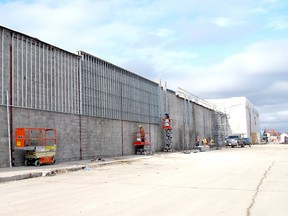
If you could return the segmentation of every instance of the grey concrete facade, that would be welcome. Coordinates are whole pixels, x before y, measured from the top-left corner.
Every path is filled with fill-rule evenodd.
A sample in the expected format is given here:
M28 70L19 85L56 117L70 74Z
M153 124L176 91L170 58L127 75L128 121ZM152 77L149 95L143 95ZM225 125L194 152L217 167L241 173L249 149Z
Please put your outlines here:
M164 143L164 135L161 125L161 121L164 116L164 112L168 112L173 123L173 149L178 150L192 149L195 145L195 136L215 139L215 132L217 123L214 110L177 96L174 91L164 89L156 83L84 52L80 52L76 55L26 35L0 26L0 122L0 167L9 167L9 145L12 149L12 161L14 166L20 166L24 164L24 151L14 149L15 143L15 128L24 127L51 127L57 129L57 148L56 161L63 161L93 159L100 157L130 155L135 153L133 142L133 133L138 130L138 124L142 124L147 132L151 133L152 151L162 151Z
M216 126L215 111L204 107L189 100L184 99L176 96L174 91L168 90L168 107L167 111L170 115L171 120L172 118L173 130L173 140L175 149L180 150L184 150L191 149L195 147L195 139L197 136L200 140L204 137L216 140L215 135ZM164 109L163 113L166 111Z

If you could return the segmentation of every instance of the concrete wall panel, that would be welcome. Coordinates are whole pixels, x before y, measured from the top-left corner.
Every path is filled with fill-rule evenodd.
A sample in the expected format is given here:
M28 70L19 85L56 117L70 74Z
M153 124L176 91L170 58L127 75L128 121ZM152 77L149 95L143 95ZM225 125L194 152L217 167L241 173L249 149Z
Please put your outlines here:
M0 106L0 168L7 167L9 167L10 163L9 162L9 146L8 131L7 118L7 114L6 107L4 106Z
M10 85L10 59L10 32L5 29L0 28L0 105L6 105L6 101L7 97L6 96L6 92L9 91Z
M31 128L39 127L42 128L56 128L57 132L57 142L56 161L61 161L80 160L80 148L79 121L79 116L77 115L58 113L39 110L19 108L13 108L12 112L13 118L13 130L12 143L15 147L15 128L24 128L22 127ZM24 164L24 151L15 149L14 154L15 165L19 166Z
M216 121L214 116L215 112L212 110L197 104L191 101L175 96L175 92L171 91L168 91L168 110L171 118L173 122L173 140L175 149L179 150L183 150L190 149L195 147L195 139L197 135L200 140L204 137L211 139L212 137L215 141L214 134L215 127Z

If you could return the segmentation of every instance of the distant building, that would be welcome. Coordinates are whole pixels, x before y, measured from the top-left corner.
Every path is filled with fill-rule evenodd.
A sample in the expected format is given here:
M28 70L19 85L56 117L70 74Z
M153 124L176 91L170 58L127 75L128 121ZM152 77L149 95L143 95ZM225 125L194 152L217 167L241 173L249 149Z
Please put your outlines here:
M228 118L228 124L226 129L227 135L236 134L240 134L244 137L250 138L252 143L260 143L260 132L259 117L259 113L255 106L245 97L231 97L233 98L221 99L211 99L207 100L215 105L219 109L227 114Z
M288 134L284 133L283 132L280 136L280 143L283 144L288 144Z

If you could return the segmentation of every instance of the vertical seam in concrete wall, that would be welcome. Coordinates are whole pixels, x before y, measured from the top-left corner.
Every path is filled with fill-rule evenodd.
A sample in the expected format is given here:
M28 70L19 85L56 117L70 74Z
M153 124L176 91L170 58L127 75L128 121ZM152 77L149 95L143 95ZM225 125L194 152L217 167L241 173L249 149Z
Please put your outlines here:
M124 136L123 132L124 134L123 117L123 86L121 82L120 83L120 89L121 95L120 99L121 103L120 101L121 106L120 104L121 108L120 106L121 114L121 137L122 157L124 154L124 137L122 136Z
M203 136L206 137L206 126L205 115L205 111L203 108L203 120L204 128L203 126L204 131L203 132Z
M10 102L9 106L10 118L10 144L11 150L12 166L14 166L14 161L13 152L14 152L12 147L13 139L13 123L12 100L13 102L12 98L13 80L13 49L12 45L13 37L13 33L11 33L10 48L10 90Z
M1 86L2 90L2 104L4 104L4 92L3 94L4 90L4 29L2 29L1 45L1 60L2 58L1 63L1 72L2 80L1 78L2 84L1 82L2 88Z
M196 143L195 141L197 137L197 129L196 125L197 127L196 122L195 109L195 105L196 104L192 103L192 112L193 116L194 130L194 141L192 145L192 147L195 147Z
M149 130L150 136L149 134L150 138L149 136L150 140L150 142L152 142L151 137L151 132L150 117L151 117L150 112L150 105L152 104L148 104L148 122ZM150 94L148 94L148 101L152 100L150 98Z
M27 61L28 55L28 50L27 52L28 46L28 38L26 38L25 43L25 106L28 107L28 59Z
M81 118L82 112L82 104L81 106L82 100L82 89L81 91L82 85L82 75L81 71L82 67L82 57L78 59L78 80L79 78L78 84L79 108L79 112L78 110L79 116L79 146L80 160L82 160L83 149L82 148L82 116ZM78 54L79 56L79 53Z
M24 107L24 88L23 90L24 84L24 65L23 61L24 57L23 51L24 49L24 41L23 36L22 34L21 41L21 106Z

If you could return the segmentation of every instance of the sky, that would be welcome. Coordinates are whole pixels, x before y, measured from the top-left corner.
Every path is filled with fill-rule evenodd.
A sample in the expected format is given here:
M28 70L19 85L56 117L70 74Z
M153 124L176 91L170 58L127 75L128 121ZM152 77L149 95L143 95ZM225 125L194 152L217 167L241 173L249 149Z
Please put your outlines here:
M166 82L169 89L176 91L179 87L201 98L210 99L237 97L245 97L258 109L260 118L260 129L268 128L277 130L281 132L288 131L288 0L152 0L22 0L14 1L0 0L0 25L39 39L45 42L74 53L82 50L132 72L156 82Z

